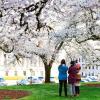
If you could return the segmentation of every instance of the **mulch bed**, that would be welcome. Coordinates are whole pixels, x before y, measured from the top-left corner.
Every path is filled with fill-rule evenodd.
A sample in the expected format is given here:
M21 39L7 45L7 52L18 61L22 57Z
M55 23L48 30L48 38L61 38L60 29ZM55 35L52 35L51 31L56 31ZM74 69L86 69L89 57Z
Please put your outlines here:
M96 87L100 88L100 84L86 84L86 86Z
M0 100L16 100L16 99L24 97L30 95L31 93L27 91L19 90L0 90Z

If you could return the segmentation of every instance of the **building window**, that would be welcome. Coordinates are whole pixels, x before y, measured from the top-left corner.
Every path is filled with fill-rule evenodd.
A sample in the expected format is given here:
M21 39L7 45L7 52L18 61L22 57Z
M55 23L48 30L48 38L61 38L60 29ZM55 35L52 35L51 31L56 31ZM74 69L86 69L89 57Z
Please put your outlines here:
M6 71L5 74L7 77L9 72L7 71Z
M97 71L98 70L98 66L96 66Z
M30 59L31 66L33 63L33 59Z
M26 76L26 71L23 71L23 75Z
M44 77L43 76L43 71L40 71L40 76Z
M17 71L16 70L14 74L15 74L16 77L17 75Z
M88 68L91 69L91 67Z
M82 71L82 77L84 75Z
M94 66L91 68L94 69Z
M90 72L89 75L90 77Z
M85 64L82 64L83 67Z
M92 73L92 76L94 76L94 73Z
M31 76L35 76L35 71L32 69L30 69Z
M79 61L80 63L80 59L79 57Z
M32 76L35 76L35 71L32 71Z
M82 57L82 62L84 62L84 59Z

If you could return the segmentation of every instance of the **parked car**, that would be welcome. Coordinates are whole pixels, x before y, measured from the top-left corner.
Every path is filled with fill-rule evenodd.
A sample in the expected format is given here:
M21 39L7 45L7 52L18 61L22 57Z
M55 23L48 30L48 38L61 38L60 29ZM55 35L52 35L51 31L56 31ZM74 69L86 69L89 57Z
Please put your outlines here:
M5 80L3 79L5 78L0 78L0 86L6 86L7 84Z
M81 79L81 82L90 82L86 79Z
M30 76L29 78L28 76L28 81L32 83L32 84L36 83L39 84L43 83L43 80L40 78L32 76Z
M51 83L55 83L55 81L54 77L50 77L50 81Z
M20 80L18 80L17 83L17 85L29 85L30 83L28 80L24 79Z
M96 77L90 76L86 77L86 79L90 82L97 82L98 81Z
M45 81L44 77L38 77L39 80L43 82Z
M81 82L97 82L97 80L98 82L97 77L93 76L88 76L86 77L81 79Z

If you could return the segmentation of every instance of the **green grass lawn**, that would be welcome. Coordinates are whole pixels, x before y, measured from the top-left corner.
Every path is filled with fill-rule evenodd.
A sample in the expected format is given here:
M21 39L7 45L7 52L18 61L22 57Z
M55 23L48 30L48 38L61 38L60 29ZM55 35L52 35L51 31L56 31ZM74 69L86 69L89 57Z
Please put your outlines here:
M65 96L59 97L58 94L58 84L43 84L39 85L33 84L35 85L23 86L12 86L4 87L0 87L0 89L17 90L26 90L31 92L33 93L29 96L23 98L17 99L20 100L100 100L100 88L92 87L85 86L83 85L80 87L81 93L79 97L71 97L73 98L69 97L63 97Z

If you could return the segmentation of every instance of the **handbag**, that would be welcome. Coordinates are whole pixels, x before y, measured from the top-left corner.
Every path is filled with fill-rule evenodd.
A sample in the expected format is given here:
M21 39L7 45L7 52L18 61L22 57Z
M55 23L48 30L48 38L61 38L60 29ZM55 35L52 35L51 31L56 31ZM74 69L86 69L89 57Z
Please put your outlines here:
M76 75L76 79L80 79L81 81L81 74L77 73Z

